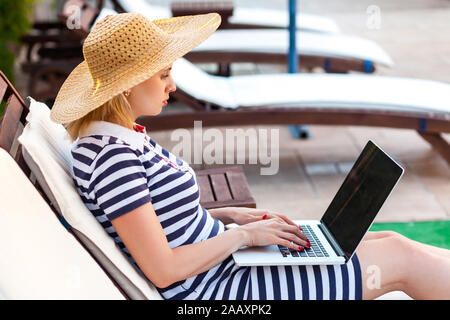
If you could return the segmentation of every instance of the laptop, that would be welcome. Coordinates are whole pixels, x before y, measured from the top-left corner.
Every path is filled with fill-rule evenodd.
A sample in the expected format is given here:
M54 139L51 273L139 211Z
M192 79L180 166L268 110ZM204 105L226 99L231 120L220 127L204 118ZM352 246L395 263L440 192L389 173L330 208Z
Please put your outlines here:
M366 145L351 169L320 221L312 220L294 220L301 228L310 241L312 248L298 251L275 245L260 247L243 247L232 254L235 263L240 266L298 265L321 265L344 264L350 260L364 236L372 224L377 214L404 172L403 168L373 142L369 141Z

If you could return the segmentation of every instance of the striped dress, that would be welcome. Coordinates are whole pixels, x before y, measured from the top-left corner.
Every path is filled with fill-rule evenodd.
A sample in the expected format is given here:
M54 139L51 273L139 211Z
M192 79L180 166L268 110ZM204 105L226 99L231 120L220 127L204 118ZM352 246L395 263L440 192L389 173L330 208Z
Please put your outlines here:
M73 163L72 174L74 182L83 201L103 227L134 264L139 269L111 224L112 220L146 203L151 202L158 217L171 248L202 241L226 231L224 224L210 215L199 203L200 193L195 173L186 162L176 157L147 136L143 127L135 124L135 131L109 122L98 121L93 123L84 135L76 140L72 148ZM165 299L251 299L255 300L282 299L362 299L361 271L357 257L355 255L346 265L308 266L238 267L230 256L213 268L196 276L175 283L165 288L156 288Z

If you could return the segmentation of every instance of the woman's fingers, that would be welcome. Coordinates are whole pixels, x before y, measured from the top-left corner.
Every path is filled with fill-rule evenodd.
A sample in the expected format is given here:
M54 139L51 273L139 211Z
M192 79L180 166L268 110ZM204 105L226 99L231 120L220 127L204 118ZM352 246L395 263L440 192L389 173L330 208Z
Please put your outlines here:
M303 247L297 244L292 241L287 240L282 238L278 238L279 240L277 244L278 245L284 246L284 247L299 251L305 250L303 248Z
M303 232L296 226L290 226L290 225L285 227L288 231L296 235L303 240L309 242L309 240Z
M295 225L289 225L283 222L278 221L279 225L278 226L280 230L289 234L293 235L293 237L298 238L301 240L302 245L309 245L309 240L303 232Z
M278 214L277 212L277 216L281 218L283 221L289 225L295 226L295 227L299 228L298 225L286 216L282 214Z
M307 237L294 222L283 215L271 212L266 210L258 211L251 212L251 216L247 219L251 220L255 219L256 225L251 224L252 233L255 240L253 243L257 245L277 244L282 245L295 250L301 250L305 247L307 248L311 246Z
M309 241L306 239L305 239L294 233L287 232L283 231L282 231L277 235L281 238L289 241L290 243L290 247L294 247L296 246L298 250L298 246L306 247L310 247Z
M300 228L299 226L285 215L273 212L267 212L262 215L262 219L264 220L273 218L283 222L289 225L296 226L294 227Z

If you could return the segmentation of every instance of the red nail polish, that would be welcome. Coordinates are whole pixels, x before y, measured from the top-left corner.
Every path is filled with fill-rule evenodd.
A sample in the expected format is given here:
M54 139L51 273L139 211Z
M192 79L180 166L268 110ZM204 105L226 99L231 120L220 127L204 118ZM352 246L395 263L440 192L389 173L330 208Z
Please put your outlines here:
M267 214L264 214L262 218L263 220L266 219L267 219Z
M299 229L302 230L304 230L300 227L299 225Z
M303 251L305 249L303 247L299 246L298 249L299 251Z

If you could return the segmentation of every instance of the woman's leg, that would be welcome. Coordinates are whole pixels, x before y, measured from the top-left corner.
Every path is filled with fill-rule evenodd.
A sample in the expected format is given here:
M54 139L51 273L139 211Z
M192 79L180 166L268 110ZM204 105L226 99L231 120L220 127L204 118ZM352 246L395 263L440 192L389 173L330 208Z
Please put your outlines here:
M367 232L365 238L364 236L364 240L375 240L388 237L392 237L399 236L399 234L395 232L391 231L379 231L375 232ZM450 250L433 246L421 243L410 239L410 241L416 242L414 243L419 246L423 246L425 250L430 250L436 254L444 256L446 256L450 259Z
M391 232L383 234L371 235L362 242L357 251L358 257L360 261L363 286L363 299L373 299L385 293L392 291L399 290L403 291L415 299L450 299L450 258L446 255L441 255L432 250L428 250L427 246L411 240L396 233ZM444 251L449 250L435 248Z

